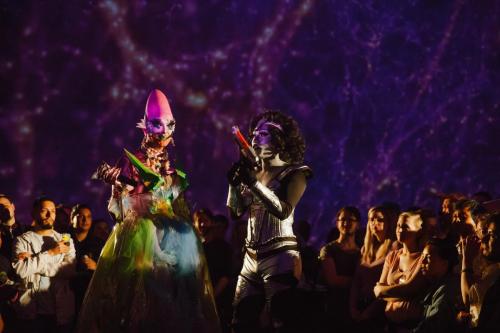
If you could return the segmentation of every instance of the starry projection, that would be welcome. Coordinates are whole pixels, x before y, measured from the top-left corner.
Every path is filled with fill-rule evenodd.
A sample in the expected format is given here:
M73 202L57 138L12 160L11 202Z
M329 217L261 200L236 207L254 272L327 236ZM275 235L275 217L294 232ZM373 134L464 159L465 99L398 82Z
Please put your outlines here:
M483 189L500 195L500 106L500 2L492 0L328 1L230 1L226 0L188 1L106 0L96 1L1 1L0 102L0 191L14 196L18 216L22 223L30 223L29 208L34 198L43 193L67 205L83 202L92 205L96 216L106 217L106 203L110 188L89 178L102 160L112 164L120 157L124 148L133 150L140 144L141 132L135 127L142 115L149 90L159 88L168 96L177 122L175 137L175 163L189 174L190 188L188 196L193 209L206 207L225 213L226 171L239 155L230 134L233 124L246 129L252 116L266 109L281 110L298 120L307 142L306 160L315 172L295 215L312 223L314 240L321 241L337 211L343 205L357 205L364 214L369 206L386 201L399 202L403 208L412 205L436 207L440 201L434 193L455 191L470 194Z

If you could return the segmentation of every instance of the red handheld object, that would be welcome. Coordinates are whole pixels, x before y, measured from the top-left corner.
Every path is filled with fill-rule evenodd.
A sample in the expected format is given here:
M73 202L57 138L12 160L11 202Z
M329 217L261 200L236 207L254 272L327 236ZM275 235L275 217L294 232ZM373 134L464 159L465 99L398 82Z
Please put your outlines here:
M233 126L232 128L232 132L237 142L241 149L242 153L246 159L251 165L254 169L259 169L260 167L259 159L253 148L248 142L237 126Z
M237 126L233 126L232 129L233 133L241 146L242 146L243 149L250 149L251 147Z

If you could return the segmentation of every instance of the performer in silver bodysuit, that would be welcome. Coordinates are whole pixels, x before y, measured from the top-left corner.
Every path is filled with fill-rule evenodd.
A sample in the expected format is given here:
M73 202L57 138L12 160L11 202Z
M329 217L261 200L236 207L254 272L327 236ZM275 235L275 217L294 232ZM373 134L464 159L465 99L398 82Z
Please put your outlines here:
M241 217L245 212L249 214L243 266L238 279L234 301L233 325L235 332L257 332L260 318L265 318L263 325L277 328L283 325L284 301L278 301L279 295L296 286L301 274L301 262L296 238L292 229L294 211L305 190L307 181L311 174L311 169L303 164L305 143L295 120L279 112L269 111L254 117L250 126L250 135L253 147L259 159L259 169L255 170L242 160L234 164L228 174L228 179L230 184L227 205L234 217ZM263 304L265 315L260 316Z

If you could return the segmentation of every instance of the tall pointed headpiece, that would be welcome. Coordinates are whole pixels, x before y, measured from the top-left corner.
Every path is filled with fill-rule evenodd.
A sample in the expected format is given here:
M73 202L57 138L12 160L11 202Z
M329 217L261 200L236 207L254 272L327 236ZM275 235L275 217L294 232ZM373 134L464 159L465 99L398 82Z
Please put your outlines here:
M171 134L175 128L175 121L167 98L159 89L154 89L149 95L146 104L144 118L139 122L137 127L142 129L149 133L160 134Z
M173 119L173 117L169 103L165 95L159 90L155 89L150 93L146 104L145 113L145 117L148 119L156 119L160 118L166 122L168 122Z

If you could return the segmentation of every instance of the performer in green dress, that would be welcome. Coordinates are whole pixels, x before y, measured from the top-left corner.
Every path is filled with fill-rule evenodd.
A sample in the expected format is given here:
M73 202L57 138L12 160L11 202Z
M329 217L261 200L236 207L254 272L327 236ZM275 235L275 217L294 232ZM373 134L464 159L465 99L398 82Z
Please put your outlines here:
M190 214L183 193L187 186L186 175L171 165L167 149L173 141L172 137L175 127L175 122L167 99L161 91L155 89L149 96L144 117L138 126L145 133L140 149L133 154L125 150L125 155L114 168L103 163L94 176L112 185L112 194L108 208L117 223L103 249L95 272L86 294L79 317L77 332L219 332L219 324L215 308L210 280L201 244L190 222Z

